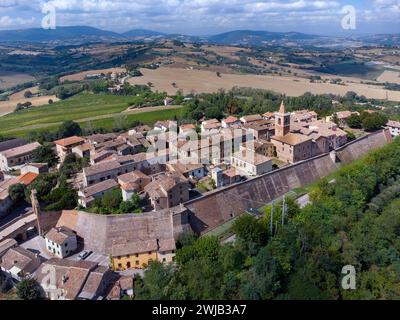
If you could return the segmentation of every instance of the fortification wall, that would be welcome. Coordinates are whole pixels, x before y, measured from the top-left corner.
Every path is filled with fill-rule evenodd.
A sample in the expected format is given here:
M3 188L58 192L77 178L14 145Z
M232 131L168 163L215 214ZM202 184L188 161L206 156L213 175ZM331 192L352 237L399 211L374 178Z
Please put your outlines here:
M379 148L392 141L392 138L389 130L385 129L368 135L352 142L337 150L336 152L337 156L341 163L345 165L350 163L356 160L361 158L370 152L371 150Z
M245 182L208 194L203 197L184 204L191 212L190 223L194 231L200 234L204 233L248 210L252 208L259 208L268 203L292 190L309 184L324 177L338 169L337 164L332 161L330 155L326 154L300 163L295 164Z
M184 205L188 210L182 207L178 207L157 212L148 213L141 215L128 215L106 216L74 211L64 211L56 224L59 226L65 225L76 231L78 235L84 239L85 248L101 253L110 254L113 244L132 241L154 237L165 237L169 234L177 235L191 227L196 233L203 234L237 216L250 208L259 208L293 189L305 186L326 176L340 168L341 164L335 161L331 154L325 154L309 160L295 164L248 181L207 194L200 198L188 202ZM386 131L381 131L353 142L337 151L337 158L346 164L360 158L372 150L383 146L392 140ZM45 225L49 224L57 217L56 213Z
M185 206L191 211L190 222L192 229L199 234L205 233L225 222L252 208L259 208L277 198L294 189L308 185L325 177L335 171L338 170L341 164L347 164L360 158L372 150L383 146L392 141L390 135L384 130L367 136L348 144L337 151L337 157L340 163L336 163L329 154L324 155L299 163L284 168L259 177L249 181L210 193L198 199L186 203Z

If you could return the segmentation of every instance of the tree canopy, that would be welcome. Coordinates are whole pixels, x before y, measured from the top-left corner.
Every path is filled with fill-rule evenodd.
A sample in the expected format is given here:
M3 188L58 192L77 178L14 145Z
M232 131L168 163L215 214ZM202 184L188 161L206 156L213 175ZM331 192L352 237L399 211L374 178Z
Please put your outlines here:
M302 210L290 203L287 220L284 226L280 225L273 235L268 234L270 209L266 207L266 216L258 219L248 214L237 220L233 229L237 236L236 242L222 245L217 238L206 236L197 239L189 237L187 241L181 241L176 254L176 266L151 265L143 279L138 277L136 299L325 299L400 299L400 247L398 239L400 224L400 138L391 144L374 152L363 159L341 169L333 181L325 179L312 188L310 195L311 203ZM347 265L355 266L357 290L344 290L341 286L342 268Z

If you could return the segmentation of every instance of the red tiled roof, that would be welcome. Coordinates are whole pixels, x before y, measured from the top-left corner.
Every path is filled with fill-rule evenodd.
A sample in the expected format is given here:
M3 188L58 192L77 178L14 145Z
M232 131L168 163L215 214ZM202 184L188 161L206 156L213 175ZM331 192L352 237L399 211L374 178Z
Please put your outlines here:
M18 179L20 183L25 185L27 186L31 184L39 175L37 173L29 172L19 177Z
M33 152L34 150L41 146L38 142L33 142L35 143L28 144L18 147L6 150L2 152L3 156L7 158L15 157Z
M230 116L223 120L225 123L234 123L238 121L238 118L237 118L233 116Z
M71 137L54 141L55 144L64 147L66 147L79 143L86 141L82 138L77 136L73 136Z

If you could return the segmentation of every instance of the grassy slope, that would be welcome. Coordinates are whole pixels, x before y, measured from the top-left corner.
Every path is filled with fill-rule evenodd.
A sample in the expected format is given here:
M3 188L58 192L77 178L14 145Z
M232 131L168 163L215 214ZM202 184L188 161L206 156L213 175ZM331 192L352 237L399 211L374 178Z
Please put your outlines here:
M93 94L79 94L69 99L52 104L18 112L0 118L0 134L16 136L23 136L33 131L50 130L56 129L59 125L51 125L68 120L74 120L79 122L84 126L86 122L79 120L94 117L111 115L105 119L99 119L91 121L92 127L99 127L112 128L115 121L115 114L120 112L126 110L128 102L132 101L133 97L120 96L101 94L97 95ZM124 121L131 122L134 120L138 120L148 124L151 124L159 120L171 119L176 115L178 116L182 113L182 109L178 110L168 110L148 112L142 114L122 115Z

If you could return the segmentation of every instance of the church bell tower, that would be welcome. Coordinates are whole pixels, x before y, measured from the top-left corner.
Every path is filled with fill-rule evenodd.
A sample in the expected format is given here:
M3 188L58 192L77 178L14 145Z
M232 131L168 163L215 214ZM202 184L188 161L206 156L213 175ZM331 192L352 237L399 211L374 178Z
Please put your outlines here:
M278 136L284 136L290 133L290 125L291 117L290 113L286 113L284 102L282 101L279 111L279 112L275 113L275 135Z

